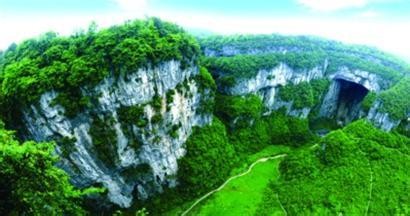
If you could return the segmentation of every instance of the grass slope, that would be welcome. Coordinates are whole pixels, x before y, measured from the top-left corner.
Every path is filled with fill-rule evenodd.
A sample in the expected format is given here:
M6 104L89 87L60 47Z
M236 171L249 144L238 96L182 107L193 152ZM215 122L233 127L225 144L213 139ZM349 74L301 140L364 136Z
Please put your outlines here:
M254 215L263 197L264 192L269 182L276 179L279 174L278 169L279 159L274 159L259 163L254 166L249 174L233 180L226 185L221 191L217 192L213 195L201 205L192 211L189 215L227 215L225 216L234 215ZM277 205L271 207L280 214L282 212L279 202Z

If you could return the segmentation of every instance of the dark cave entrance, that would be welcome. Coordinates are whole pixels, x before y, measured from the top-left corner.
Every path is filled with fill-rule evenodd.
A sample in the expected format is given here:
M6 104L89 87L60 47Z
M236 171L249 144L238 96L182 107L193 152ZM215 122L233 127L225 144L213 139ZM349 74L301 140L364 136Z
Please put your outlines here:
M358 118L359 118L361 107L361 103L366 95L368 94L369 90L362 85L342 79L335 79L334 82L339 87L339 91L337 95L337 100L336 109L333 114L336 120L340 123L344 125Z
M310 127L320 135L325 135L328 131L336 129L346 125L351 122L365 115L365 113L362 113L361 105L364 98L369 93L368 89L359 83L356 83L345 79L335 78L330 86L322 104L320 108L318 116L310 119Z

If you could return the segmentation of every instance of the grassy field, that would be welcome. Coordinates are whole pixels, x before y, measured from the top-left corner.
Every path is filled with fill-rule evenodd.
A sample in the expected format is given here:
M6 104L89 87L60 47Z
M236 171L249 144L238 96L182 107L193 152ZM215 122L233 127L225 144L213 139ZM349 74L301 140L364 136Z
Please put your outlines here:
M259 163L255 166L250 173L228 183L225 188L217 192L197 205L188 215L233 215L237 216L244 215L250 215L254 214L258 205L261 200L268 183L271 180L275 180L278 176L278 172L277 167L281 159L277 159ZM244 172L245 172L251 164L261 158L287 153L292 150L288 147L284 146L270 146L257 153L243 158L241 165L231 171L231 177ZM166 216L174 216L179 215L191 206L195 200L192 200L165 213ZM284 215L278 203L274 206L272 206L273 212L278 213L272 215Z
M226 216L233 215L231 216L246 215L257 215L257 208L262 199L265 190L270 180L275 180L279 175L277 167L281 159L276 159L256 164L250 173L234 180L228 183L226 187L212 195L212 196L201 203L191 211L189 215L222 215ZM272 212L276 215L284 215L278 202L275 206L272 206Z

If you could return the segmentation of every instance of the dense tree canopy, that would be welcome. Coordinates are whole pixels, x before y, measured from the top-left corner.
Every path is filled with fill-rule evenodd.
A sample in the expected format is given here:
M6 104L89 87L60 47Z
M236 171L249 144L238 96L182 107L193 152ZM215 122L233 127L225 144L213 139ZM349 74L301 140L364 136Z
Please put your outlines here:
M330 133L319 142L317 147L297 151L287 157L280 165L281 177L279 181L272 184L272 190L279 194L280 200L288 213L292 215L301 214L355 214L363 215L368 214L395 215L400 214L407 215L409 211L408 176L407 170L410 168L408 147L410 143L408 138L395 134L380 131L364 120L360 120L351 124L342 130L338 130Z
M357 69L370 72L379 75L393 83L398 82L403 75L410 75L410 65L393 56L369 47L353 45L347 45L337 42L314 37L298 36L262 35L235 35L233 36L212 36L199 39L202 48L207 56L204 61L208 68L216 77L220 78L221 84L228 85L233 85L239 80L249 78L255 76L259 70L268 70L273 68L280 63L284 63L296 70L301 69L305 70L324 65L327 63L327 73L331 73L338 70L342 67L346 67L351 70Z
M57 157L53 155L55 145L52 143L36 143L31 141L20 143L14 138L14 133L3 129L4 125L0 122L0 212L5 215L83 215L85 213L81 206L84 195L101 191L96 189L88 189L83 191L76 189L70 184L68 175L63 171L56 167Z
M35 39L29 39L16 46L12 46L0 57L0 93L3 97L2 105L9 106L23 105L38 99L39 95L47 91L54 90L68 94L77 90L95 85L110 73L121 74L134 71L143 67L151 67L170 60L177 60L182 62L182 67L195 63L200 53L196 40L184 32L180 27L160 20L156 18L151 18L146 20L129 21L124 24L97 31L95 25L90 26L89 31L81 32L69 37L59 37L54 33L47 33ZM83 95L78 94L73 102L79 101ZM84 105L75 103L78 108Z
M213 123L202 128L195 128L193 133L187 141L186 143L187 149L187 155L179 161L180 168L179 169L178 176L181 183L181 188L185 193L199 195L215 187L227 178L233 166L237 161L237 156L233 147L228 140L225 127L218 118L214 118Z
M408 77L403 79L397 84L390 89L381 93L380 98L382 102L382 111L389 112L394 119L406 119L410 114L410 101L409 97L410 93L410 77Z
M250 54L254 54L258 52L265 53L278 52L276 53L289 52L315 52L320 51L336 53L348 57L357 57L357 59L364 59L380 65L393 68L398 71L403 71L410 72L410 66L403 61L391 55L371 47L344 44L340 42L325 39L317 37L307 36L288 36L273 34L269 35L250 35L214 36L199 38L201 46L207 55L218 56L223 54L234 55L238 52Z

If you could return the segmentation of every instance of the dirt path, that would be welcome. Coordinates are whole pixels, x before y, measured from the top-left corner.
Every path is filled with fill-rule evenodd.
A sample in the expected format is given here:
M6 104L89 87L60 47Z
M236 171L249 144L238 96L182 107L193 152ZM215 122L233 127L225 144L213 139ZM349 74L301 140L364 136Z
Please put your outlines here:
M370 161L368 158L368 163L370 172L370 176L369 183L370 181L369 188L369 192L368 201L366 209L365 216L367 216L369 210L372 197L373 181L373 172Z
M227 180L219 187L209 192L195 201L188 209L181 214L183 216L187 215L193 208L203 200L205 199L214 193L221 190L231 181L235 179L243 176L246 175L252 171L252 169L256 164L265 162L269 160L272 160L280 158L287 156L287 154L281 154L276 156L261 158L254 162L249 166L248 170L242 173L231 177Z
M285 216L287 216L287 212L285 208L283 206L279 198L279 196L280 195L276 194L276 197L279 204L281 208L284 213Z

